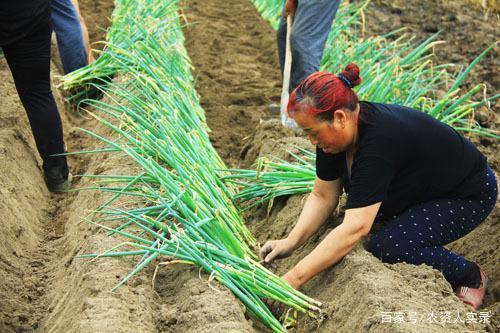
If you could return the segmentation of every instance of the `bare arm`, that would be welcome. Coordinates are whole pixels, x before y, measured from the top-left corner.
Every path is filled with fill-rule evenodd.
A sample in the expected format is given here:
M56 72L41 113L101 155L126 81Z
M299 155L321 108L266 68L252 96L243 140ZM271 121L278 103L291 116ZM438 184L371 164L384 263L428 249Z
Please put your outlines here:
M317 274L341 260L356 245L360 238L366 235L370 230L381 203L381 202L369 206L360 208L346 210L345 217L343 223L331 231L319 245L308 255L298 263L288 272L282 277L293 287L298 289L305 283Z
M291 240L295 244L295 248L297 248L304 244L324 223L338 205L341 188L341 182L340 178L333 181L324 181L316 177L312 191L308 197L297 223L292 230L287 238Z
M316 177L312 191L307 199L298 221L287 238L279 240L269 240L261 249L260 254L267 264L276 259L283 258L289 256L294 250L302 245L312 235L318 230L328 217L338 205L341 186L341 180L339 179L332 181L324 181Z

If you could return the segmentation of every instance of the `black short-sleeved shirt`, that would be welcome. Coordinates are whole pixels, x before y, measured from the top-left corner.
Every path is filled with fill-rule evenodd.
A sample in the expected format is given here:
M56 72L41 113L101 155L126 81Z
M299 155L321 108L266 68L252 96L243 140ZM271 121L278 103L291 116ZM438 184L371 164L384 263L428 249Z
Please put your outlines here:
M38 26L42 23L49 22L50 18L50 11L49 0L0 0L0 46L6 46L24 37L33 31Z
M479 183L475 176L486 167L486 159L474 145L451 127L422 112L402 106L375 103L361 102L361 120L358 126L358 147L353 160L350 180L348 175L345 153L335 154L327 154L317 147L316 172L318 177L323 180L333 180L343 176L343 184L348 196L346 208L357 208L383 201L379 213L386 218L398 214L407 208L415 204L439 198L464 198L478 192Z

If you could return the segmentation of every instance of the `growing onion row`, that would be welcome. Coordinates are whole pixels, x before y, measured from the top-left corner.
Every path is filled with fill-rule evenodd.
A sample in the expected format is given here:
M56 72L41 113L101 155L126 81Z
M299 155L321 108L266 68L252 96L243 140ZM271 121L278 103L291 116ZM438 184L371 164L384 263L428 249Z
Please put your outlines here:
M137 265L115 288L125 283L144 267L160 257L196 265L226 286L246 305L248 312L276 332L284 332L285 328L273 315L264 303L263 298L277 300L299 311L314 316L320 311L320 303L299 292L261 265L252 250L255 240L244 224L240 213L232 200L235 190L222 182L225 166L210 142L203 112L195 92L190 62L183 44L183 38L176 1L148 0L117 0L109 37L112 42L107 44L104 52L96 63L64 78L63 88L71 89L86 85L103 90L106 99L84 101L95 108L93 116L114 132L110 139L88 130L82 130L106 144L104 148L84 153L116 152L125 153L140 166L141 171L134 175L85 175L96 183L86 188L110 193L112 198L96 209L91 221L109 231L109 235L124 240L119 245L102 253L86 254L85 258L134 256L139 258ZM122 73L115 81L103 86L93 80L104 75ZM127 200L126 205L117 203L117 199Z

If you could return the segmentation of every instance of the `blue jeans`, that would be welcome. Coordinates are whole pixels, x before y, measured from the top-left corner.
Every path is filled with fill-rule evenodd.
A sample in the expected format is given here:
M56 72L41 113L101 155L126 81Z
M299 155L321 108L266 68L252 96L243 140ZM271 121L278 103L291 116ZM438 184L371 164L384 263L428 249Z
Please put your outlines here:
M289 93L304 79L310 74L319 70L324 47L340 2L340 0L298 0L291 37L292 62ZM283 74L285 59L287 26L286 19L281 17L277 35L278 48L281 71Z
M459 286L467 286L467 282L471 273L477 270L476 276L480 278L477 266L463 257L446 249L443 246L464 236L470 232L486 219L495 206L498 193L497 182L491 168L487 167L477 178L481 188L478 193L467 198L461 199L440 199L418 204L402 212L387 223L380 232L372 236L367 245L367 249L384 262L389 263L405 262L416 265L426 264L441 271L446 279L455 288Z
M82 31L78 14L71 0L51 0L51 13L54 31L55 31L59 51L63 68L64 74L67 74L87 65L87 52L85 48Z

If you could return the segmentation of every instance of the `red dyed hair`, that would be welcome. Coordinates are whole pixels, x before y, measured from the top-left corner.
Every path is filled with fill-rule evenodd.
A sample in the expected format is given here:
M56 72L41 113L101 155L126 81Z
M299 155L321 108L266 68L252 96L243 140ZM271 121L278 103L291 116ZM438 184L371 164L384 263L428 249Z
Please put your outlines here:
M358 102L358 98L355 92L349 86L353 87L361 83L362 79L359 76L359 67L354 63L350 63L338 76L334 74L326 72L316 72L310 75L305 79L295 88L291 94L287 108L288 115L292 118L295 112L299 111L325 119L331 120L333 117L333 111L340 109L346 109L354 111Z

